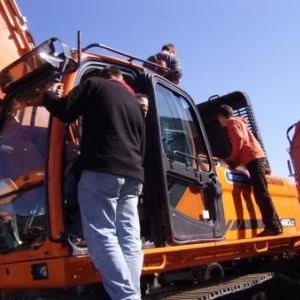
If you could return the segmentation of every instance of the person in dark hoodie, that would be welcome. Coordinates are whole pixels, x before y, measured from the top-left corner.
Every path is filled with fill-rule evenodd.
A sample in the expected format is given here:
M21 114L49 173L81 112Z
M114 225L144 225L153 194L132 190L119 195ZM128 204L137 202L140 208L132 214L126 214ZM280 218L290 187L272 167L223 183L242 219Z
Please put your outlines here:
M233 109L228 105L222 105L217 112L218 119L222 127L226 127L230 142L232 146L231 153L229 157L224 160L229 166L229 168L234 169L238 166L241 165L245 166L249 173L251 182L253 189L255 200L260 210L265 227L263 231L257 235L258 237L278 235L283 232L282 226L273 203L268 189L266 177L266 156L260 144L248 128L247 124L247 120L241 117L234 117Z
M82 115L82 127L81 148L78 165L80 169L80 179L78 187L78 195L84 236L92 261L101 274L103 284L111 299L141 300L140 283L140 278L143 260L143 253L141 247L139 218L137 209L138 197L141 193L144 179L144 171L142 166L144 146L144 116L141 108L132 92L124 82L119 69L109 67L103 71L114 75L108 78L92 77L82 82L70 91L67 96L60 97L62 93L57 89L58 84L50 83L47 87L43 99L43 103L48 111L63 122L72 122Z
M156 55L152 55L146 60L155 63L162 66L162 67L166 67L170 69L170 72L165 72L164 69L156 68L154 66L145 63L144 66L156 72L169 80L175 84L178 84L180 80L182 77L182 71L181 64L177 56L176 57L177 51L176 47L172 44L171 43L163 45L161 51L155 54Z

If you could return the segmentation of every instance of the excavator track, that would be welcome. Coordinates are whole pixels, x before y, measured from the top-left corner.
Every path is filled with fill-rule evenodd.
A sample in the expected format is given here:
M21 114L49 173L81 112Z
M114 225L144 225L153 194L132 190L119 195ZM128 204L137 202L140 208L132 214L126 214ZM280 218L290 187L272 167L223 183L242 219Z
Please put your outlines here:
M197 284L192 285L182 288L175 286L168 288L162 288L153 290L146 295L142 297L142 300L210 300L214 299L231 300L281 300L285 299L292 300L300 300L300 280L296 278L291 278L279 273L269 273L258 273L241 276L234 278L220 280L205 286ZM20 297L10 297L8 296L0 298L0 300L77 300L89 300L110 299L107 295L97 293L96 291L90 293L74 294L73 295L61 294L54 295L49 297L40 295Z
M300 284L297 280L291 279L279 273L258 273L254 274L251 274L228 280L224 280L221 282L208 286L203 287L192 286L180 291L176 290L171 292L159 293L158 294L143 298L143 300L153 299L174 300L200 300L223 299L237 299L244 300L251 299L264 300L291 299L296 300L300 299Z

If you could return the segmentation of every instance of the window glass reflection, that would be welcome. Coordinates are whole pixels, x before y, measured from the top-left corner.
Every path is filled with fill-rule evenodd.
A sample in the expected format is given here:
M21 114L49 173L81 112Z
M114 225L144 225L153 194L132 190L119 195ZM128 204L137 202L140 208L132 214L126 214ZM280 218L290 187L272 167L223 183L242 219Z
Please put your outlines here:
M195 158L199 155L207 155L206 147L205 149L203 140L199 126L193 110L188 101L182 96L160 85L157 85L157 102L161 131L164 153L168 159L191 166L195 166Z
M26 106L12 113L11 111L7 110L2 118L0 137L0 162L1 166L0 171L0 251L5 251L20 247L35 246L39 245L43 239L44 233L46 229L45 206L44 172L48 132L49 114L44 107L34 107Z

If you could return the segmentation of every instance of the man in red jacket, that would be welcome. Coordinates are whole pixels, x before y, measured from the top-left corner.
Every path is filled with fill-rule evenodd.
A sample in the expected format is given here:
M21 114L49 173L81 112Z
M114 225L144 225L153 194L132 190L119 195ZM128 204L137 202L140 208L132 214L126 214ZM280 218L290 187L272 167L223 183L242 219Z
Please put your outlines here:
M222 105L219 109L217 115L221 126L226 127L227 131L232 147L230 156L225 160L229 167L233 169L240 165L245 166L249 173L255 199L260 210L265 228L261 233L257 235L259 237L277 235L281 234L283 231L282 227L271 198L267 185L267 181L265 176L266 172L266 156L260 144L248 128L246 119L239 117L234 117L233 110L229 105Z

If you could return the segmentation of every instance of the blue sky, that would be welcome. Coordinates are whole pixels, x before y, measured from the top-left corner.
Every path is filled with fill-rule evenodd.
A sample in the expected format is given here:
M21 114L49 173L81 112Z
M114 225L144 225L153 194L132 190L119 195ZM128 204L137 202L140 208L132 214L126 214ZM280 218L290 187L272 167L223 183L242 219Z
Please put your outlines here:
M190 0L186 1L154 0L149 1L137 0L112 0L108 1L94 0L16 0L22 13L27 19L29 28L38 44L53 36L60 38L72 47L76 47L76 36L79 29L82 34L82 45L97 42L123 51L142 58L146 58L160 49L163 44L170 42L176 44L183 69L183 77L179 86L190 94L196 103L203 102L213 95L223 95L238 90L246 93L249 97L253 107L272 169L273 175L288 177L287 163L289 143L286 137L287 128L300 119L300 17L300 0Z

